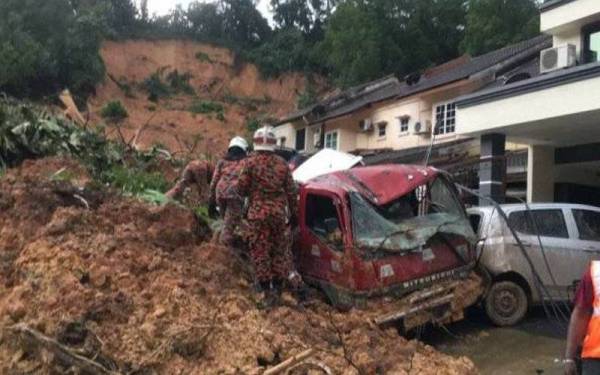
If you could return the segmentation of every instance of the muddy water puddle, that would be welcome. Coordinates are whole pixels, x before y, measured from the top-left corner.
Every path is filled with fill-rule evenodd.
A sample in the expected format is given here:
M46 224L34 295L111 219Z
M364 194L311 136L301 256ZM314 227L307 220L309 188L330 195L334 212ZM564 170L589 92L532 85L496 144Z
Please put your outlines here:
M421 335L421 339L439 350L448 354L468 356L476 365L482 375L523 375L534 374L554 375L563 374L563 368L559 361L563 354L566 334L566 328L549 320L541 309L534 309L523 322L514 327L502 328L493 326L480 310L474 310L469 312L465 320L446 327L447 331L443 329L429 329Z

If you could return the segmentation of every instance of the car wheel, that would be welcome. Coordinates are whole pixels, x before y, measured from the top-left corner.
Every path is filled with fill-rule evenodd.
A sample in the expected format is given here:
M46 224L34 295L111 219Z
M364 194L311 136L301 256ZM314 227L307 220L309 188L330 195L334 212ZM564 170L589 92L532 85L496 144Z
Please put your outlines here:
M502 326L511 326L516 324L522 320L528 309L528 298L523 288L514 282L508 281L501 281L493 284L488 293L485 300L485 309L488 316L495 325Z

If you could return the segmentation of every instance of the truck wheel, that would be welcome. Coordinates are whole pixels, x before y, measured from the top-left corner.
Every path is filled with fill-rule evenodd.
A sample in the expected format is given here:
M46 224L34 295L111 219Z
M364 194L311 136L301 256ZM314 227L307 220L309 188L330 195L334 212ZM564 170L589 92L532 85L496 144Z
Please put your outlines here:
M488 316L495 325L502 326L511 326L516 324L523 319L528 309L528 299L526 294L522 287L515 283L510 281L501 281L493 284L488 293L485 300L485 309Z

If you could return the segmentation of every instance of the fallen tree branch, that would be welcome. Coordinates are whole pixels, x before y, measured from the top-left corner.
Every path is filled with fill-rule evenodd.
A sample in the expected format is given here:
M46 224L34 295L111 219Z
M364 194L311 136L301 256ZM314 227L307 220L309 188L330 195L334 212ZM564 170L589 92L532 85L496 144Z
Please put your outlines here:
M328 366L321 362L315 361L305 361L305 362L297 364L289 368L289 372L290 371L301 368L304 369L317 369L323 372L324 374L329 375L333 375L333 372Z
M9 329L16 333L30 345L40 347L54 354L56 357L69 366L77 368L85 372L95 375L122 375L121 373L109 370L100 364L88 358L78 354L66 346L51 338L31 328L24 324L18 324L9 328Z
M311 348L289 358L275 366L265 371L262 375L273 375L278 374L298 364L304 360L308 358L315 353L315 349Z
M335 322L332 313L328 312L329 323L331 324L341 346L343 351L343 358L359 373L357 374L363 375L363 372L359 366L355 364L352 359L352 355L349 350L345 343L342 331L340 329Z

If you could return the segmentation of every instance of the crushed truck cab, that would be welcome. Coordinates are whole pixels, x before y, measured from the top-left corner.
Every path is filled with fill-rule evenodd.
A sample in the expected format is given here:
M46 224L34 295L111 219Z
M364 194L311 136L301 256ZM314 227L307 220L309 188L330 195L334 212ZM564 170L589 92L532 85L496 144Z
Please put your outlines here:
M463 310L477 301L484 290L481 279L473 272L475 261L474 243L476 239L454 185L441 173L433 168L405 165L385 165L381 166L360 167L328 173L302 182L299 189L299 232L294 248L297 265L305 281L322 289L333 304L341 308L360 307L373 314L372 318L378 325L398 320L408 329L429 322L444 323L462 318Z

